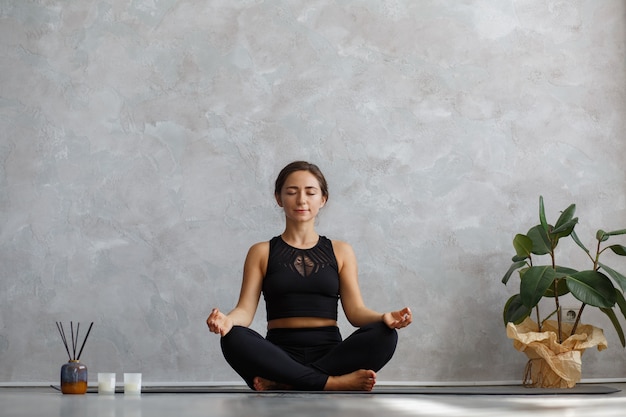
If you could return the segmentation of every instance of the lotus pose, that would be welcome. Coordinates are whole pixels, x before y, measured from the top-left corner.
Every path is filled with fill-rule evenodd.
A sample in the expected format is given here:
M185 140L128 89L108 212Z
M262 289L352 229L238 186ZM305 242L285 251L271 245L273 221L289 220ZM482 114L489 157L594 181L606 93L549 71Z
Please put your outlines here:
M412 322L412 315L408 306L396 311L380 313L366 307L359 288L355 255L350 244L320 236L315 229L315 221L319 211L324 207L329 197L327 183L318 166L302 161L295 161L283 168L275 181L275 199L285 214L285 228L282 234L267 241L254 244L249 250L245 261L240 295L236 307L227 314L214 307L206 321L211 332L221 335L220 342L225 359L244 380L250 388L258 391L271 390L296 390L317 391L326 390L371 391L375 384L377 372L393 357L397 343L397 329L404 328ZM266 303L267 333L265 338L248 327L252 322L262 293ZM358 329L343 341L337 323L337 313L339 300L349 322Z

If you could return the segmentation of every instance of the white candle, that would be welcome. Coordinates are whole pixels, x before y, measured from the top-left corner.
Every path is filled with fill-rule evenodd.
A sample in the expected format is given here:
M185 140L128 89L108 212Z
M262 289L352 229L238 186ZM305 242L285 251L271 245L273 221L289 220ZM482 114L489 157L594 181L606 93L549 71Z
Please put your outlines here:
M98 394L115 394L115 381L116 377L115 373L98 373Z
M141 393L141 373L124 373L124 394L137 395Z
M124 385L124 389L125 393L140 393L140 385L136 383L127 383Z

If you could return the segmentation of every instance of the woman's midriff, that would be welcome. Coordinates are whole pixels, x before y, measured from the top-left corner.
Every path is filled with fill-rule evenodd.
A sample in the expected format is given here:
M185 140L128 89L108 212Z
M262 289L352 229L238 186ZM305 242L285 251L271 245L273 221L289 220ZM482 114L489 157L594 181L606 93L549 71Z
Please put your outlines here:
M289 318L274 319L269 321L267 327L268 329L287 328L311 328L320 327L337 326L337 321L332 319L312 317L293 317Z

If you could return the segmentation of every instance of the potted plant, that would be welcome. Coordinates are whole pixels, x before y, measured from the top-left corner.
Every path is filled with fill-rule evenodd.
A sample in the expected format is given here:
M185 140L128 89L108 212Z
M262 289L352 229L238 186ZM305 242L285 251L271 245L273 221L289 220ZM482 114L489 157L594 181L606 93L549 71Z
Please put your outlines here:
M626 302L623 293L626 288L626 276L599 261L601 256L609 252L626 257L626 247L619 244L606 244L610 237L626 234L626 229L609 232L598 230L595 237L597 241L593 252L586 248L574 231L578 218L574 216L576 207L574 203L563 211L554 225L549 224L546 219L543 197L539 198L539 224L529 229L526 234L517 234L512 241L516 254L512 259L513 263L503 277L502 282L506 285L514 272L519 271L519 292L508 299L502 311L508 337L514 339L515 348L526 353L529 358L524 377L524 384L539 387L573 387L581 378L581 356L585 349L594 346L601 350L607 346L602 330L590 325L581 325L580 320L583 311L587 306L596 307L609 317L621 342L622 346L626 346L625 336L616 312L618 307L622 316L626 317ZM571 238L584 252L591 262L591 268L582 271L556 263L556 246L565 238ZM564 323L560 299L568 293L581 302L574 324ZM547 315L540 312L540 301L545 298L553 299ZM542 265L538 262L540 257L548 258L548 262Z

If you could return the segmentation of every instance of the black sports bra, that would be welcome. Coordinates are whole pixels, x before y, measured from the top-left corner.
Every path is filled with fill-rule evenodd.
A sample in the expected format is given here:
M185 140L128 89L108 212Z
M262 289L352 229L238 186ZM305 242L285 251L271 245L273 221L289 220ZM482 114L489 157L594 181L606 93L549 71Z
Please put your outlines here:
M310 249L298 249L287 244L281 237L277 236L271 239L267 269L262 288L265 301L268 321L279 318L302 317L317 317L337 320L337 310L339 295L339 279L337 262L334 253L331 240L323 236L319 237L318 243Z

